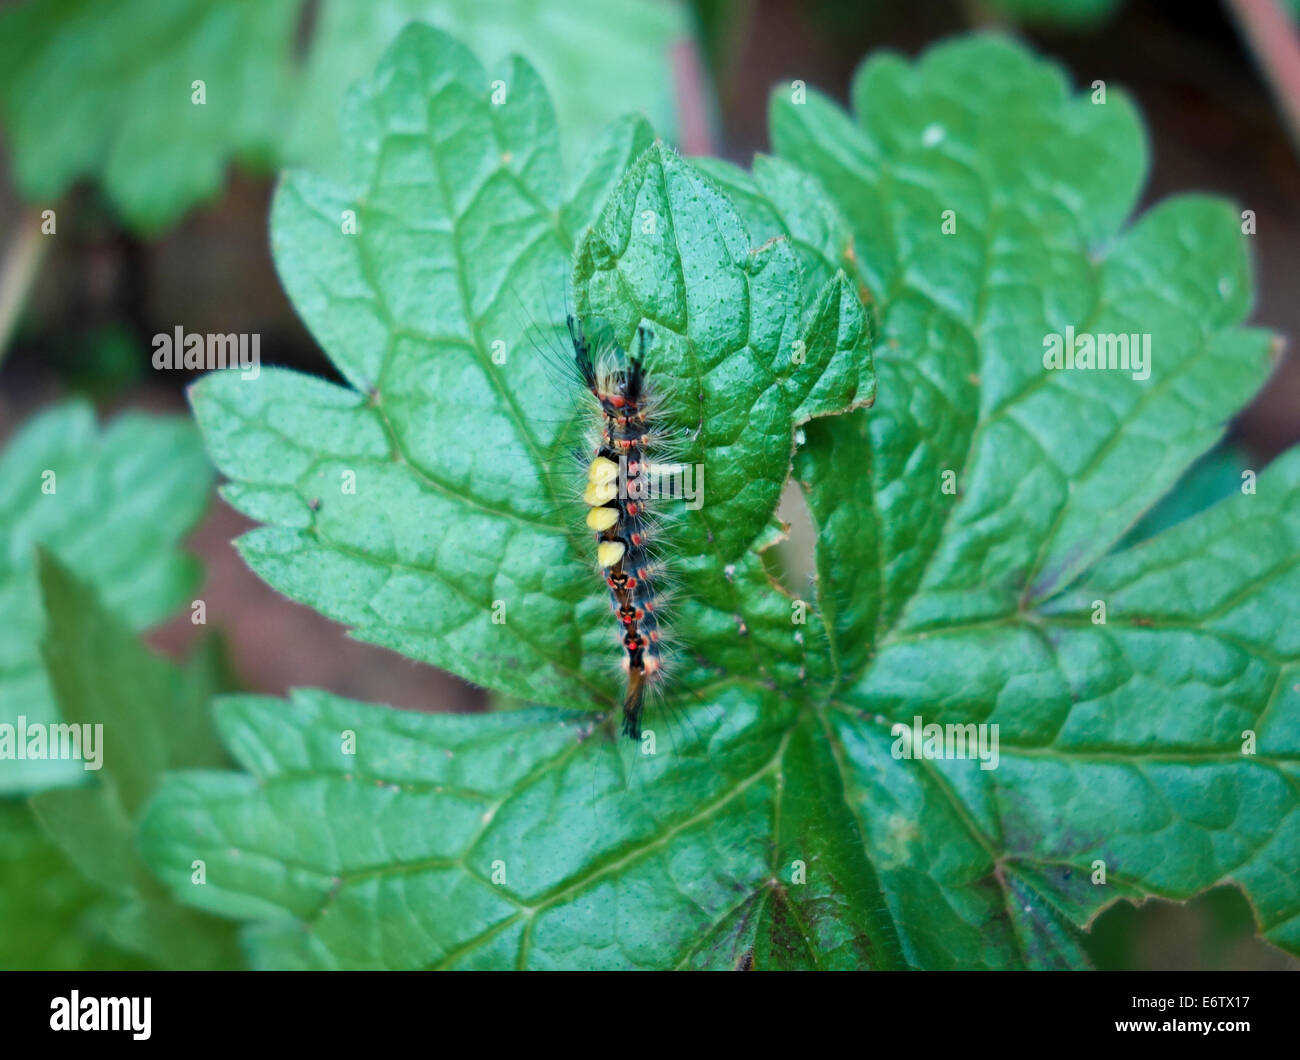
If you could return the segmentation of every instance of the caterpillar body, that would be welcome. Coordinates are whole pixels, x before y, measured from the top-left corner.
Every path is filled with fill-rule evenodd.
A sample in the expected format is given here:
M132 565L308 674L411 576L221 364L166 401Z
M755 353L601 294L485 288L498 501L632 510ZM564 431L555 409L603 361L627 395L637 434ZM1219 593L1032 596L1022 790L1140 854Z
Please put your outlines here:
M654 424L656 406L646 380L645 355L649 332L643 327L638 330L636 353L609 346L594 351L579 321L570 315L568 325L579 376L599 408L600 422L594 434L583 499L587 506L586 525L595 535L597 564L606 583L617 619L626 687L622 705L622 733L638 741L646 695L663 677L663 664L659 610L662 604L661 571L650 550L657 524L648 503L651 494L652 452L663 442L663 434Z

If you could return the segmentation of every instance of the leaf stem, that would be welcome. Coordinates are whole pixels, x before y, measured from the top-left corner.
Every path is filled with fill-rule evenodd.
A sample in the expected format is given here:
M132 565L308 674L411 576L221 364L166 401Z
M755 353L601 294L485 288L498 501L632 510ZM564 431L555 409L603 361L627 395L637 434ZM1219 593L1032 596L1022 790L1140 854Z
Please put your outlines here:
M693 38L687 37L674 42L670 51L676 91L682 153L691 156L710 156L715 154L708 101L707 78L698 44Z
M1236 21L1239 31L1261 70L1273 94L1284 122L1296 148L1300 152L1300 35L1292 21L1275 0L1225 0L1225 4Z
M0 363L2 363L18 319L47 250L47 242L41 232L40 214L35 209L28 209L22 217L0 263Z

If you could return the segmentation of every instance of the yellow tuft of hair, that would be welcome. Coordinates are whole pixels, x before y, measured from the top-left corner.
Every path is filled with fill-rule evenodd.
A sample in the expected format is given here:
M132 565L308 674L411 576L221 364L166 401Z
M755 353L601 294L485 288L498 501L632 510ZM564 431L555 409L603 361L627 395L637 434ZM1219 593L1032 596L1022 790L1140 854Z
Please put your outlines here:
M600 506L615 498L618 492L617 486L613 481L600 483L590 482L583 494L583 501L590 507Z
M607 507L592 507L587 514L586 521L587 526L596 531L602 532L609 529L618 522L619 514L616 509Z
M590 465L588 471L588 482L599 486L611 482L618 477L618 464L605 457L597 456Z
M624 545L617 541L603 541L598 545L597 554L598 564L603 568L610 568L621 560L625 551Z

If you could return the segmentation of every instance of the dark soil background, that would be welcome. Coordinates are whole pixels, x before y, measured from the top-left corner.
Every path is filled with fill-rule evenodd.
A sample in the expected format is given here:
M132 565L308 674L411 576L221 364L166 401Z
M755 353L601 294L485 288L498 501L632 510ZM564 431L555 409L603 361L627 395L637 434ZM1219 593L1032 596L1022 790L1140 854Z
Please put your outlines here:
M106 415L126 406L183 410L185 372L154 373L149 364L150 337L183 321L189 332L260 332L263 360L337 379L278 286L265 231L272 180L233 172L221 199L194 212L157 242L144 242L120 229L92 189L82 188L59 214L59 236L44 263L0 378L0 439L47 402L72 393L88 394ZM1015 27L1037 50L1062 62L1079 88L1099 78L1129 90L1146 118L1153 160L1142 208L1172 193L1196 190L1222 193L1257 214L1255 249L1258 298L1253 321L1289 337L1300 335L1300 302L1295 287L1300 231L1300 158L1266 84L1224 6L1206 1L1132 2L1093 27ZM864 55L886 47L913 56L933 41L994 21L979 4L939 0L853 0L721 2L696 3L705 61L718 91L715 151L743 165L767 147L766 110L771 85L796 76L844 102L853 71ZM343 695L419 710L484 710L485 695L450 675L345 637L343 628L275 594L245 568L229 543L251 524L218 501L189 543L206 565L209 624L227 639L234 678L242 688L281 695L294 685L322 686ZM1097 962L1110 967L1300 967L1253 939L1249 910L1236 889L1223 888L1183 908L1167 903L1118 907L1104 915L1091 943ZM1287 354L1266 389L1234 420L1230 438L1260 466L1300 439L1300 360ZM155 633L153 643L170 654L183 654L198 632L184 616ZM0 154L0 217L14 218L20 210Z

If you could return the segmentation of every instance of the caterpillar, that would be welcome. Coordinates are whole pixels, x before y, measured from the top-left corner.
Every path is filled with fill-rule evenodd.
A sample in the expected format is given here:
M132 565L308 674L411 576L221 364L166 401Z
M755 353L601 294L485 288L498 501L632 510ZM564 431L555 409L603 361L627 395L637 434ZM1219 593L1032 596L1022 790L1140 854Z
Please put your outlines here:
M566 319L580 379L596 401L600 418L587 467L583 500L587 507L586 525L595 535L596 561L606 583L617 620L626 684L622 705L622 734L639 741L646 695L663 677L659 610L664 600L657 588L661 573L650 551L657 524L647 503L653 490L651 454L663 440L663 433L654 422L657 406L646 380L645 358L650 332L644 327L638 328L636 353L608 344L595 351L579 320L571 315Z

